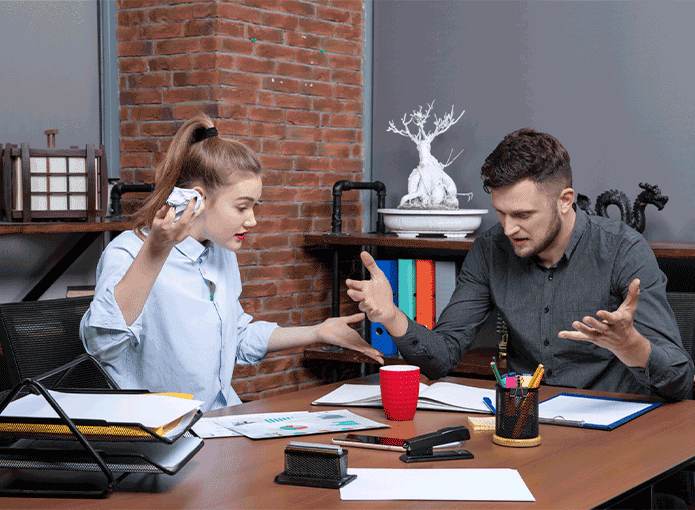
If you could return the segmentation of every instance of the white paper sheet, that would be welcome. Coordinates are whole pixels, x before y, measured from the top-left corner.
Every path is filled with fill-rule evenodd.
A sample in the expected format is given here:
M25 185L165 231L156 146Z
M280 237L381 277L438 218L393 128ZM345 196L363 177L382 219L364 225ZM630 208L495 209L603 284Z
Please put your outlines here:
M362 417L344 409L321 412L307 413L286 418L268 419L261 421L248 423L234 427L234 430L252 439L264 439L268 438L315 434L331 432L338 432L389 427L390 426Z
M516 469L382 469L348 468L348 474L354 474L358 477L340 489L341 500L369 501L378 500L424 500L469 501L536 501Z
M654 404L609 399L593 398L585 398L581 396L565 395L558 395L539 404L539 418L550 420L560 418L565 420L582 422L595 425L608 426L636 413L642 412Z
M194 425L193 430L201 437L205 439L211 438L228 437L238 437L244 435L232 429L236 426L248 423L263 421L267 419L273 419L291 417L309 413L306 411L300 411L296 412L272 413L221 416L217 417L203 417Z
M138 423L153 430L172 422L201 406L204 402L154 394L109 394L87 393L69 393L50 391L48 392L71 419L93 419L104 420L110 423ZM4 416L50 418L60 417L42 395L28 395L10 403L0 415Z

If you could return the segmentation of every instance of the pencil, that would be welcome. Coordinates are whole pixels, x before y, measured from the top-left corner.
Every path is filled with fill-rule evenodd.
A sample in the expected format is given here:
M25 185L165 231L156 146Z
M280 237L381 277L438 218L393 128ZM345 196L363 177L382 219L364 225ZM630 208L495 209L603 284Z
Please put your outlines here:
M539 386L540 385L540 381L544 373L544 366L541 364L539 364L530 381L529 386L531 388L535 388Z

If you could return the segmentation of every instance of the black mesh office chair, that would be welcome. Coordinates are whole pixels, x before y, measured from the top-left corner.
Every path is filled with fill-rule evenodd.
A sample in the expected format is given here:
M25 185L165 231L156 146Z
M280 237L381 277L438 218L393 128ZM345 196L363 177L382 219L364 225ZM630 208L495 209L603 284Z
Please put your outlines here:
M695 293L681 292L667 292L667 299L675 315L685 350L695 359L695 355L693 343L695 331Z
M688 352L691 357L695 358L694 346L695 322L695 293L681 292L667 292L667 299L674 313L681 337L684 349ZM677 473L662 482L657 486L657 490L678 496L691 506L695 501L695 480L693 472L690 467L688 470Z
M0 304L0 342L4 355L2 359L4 370L0 368L0 380L4 371L6 381L13 387L27 377L34 378L41 376L41 382L45 387L55 389L118 389L117 385L95 358L86 353L79 336L79 328L81 319L91 303L92 296L85 297Z

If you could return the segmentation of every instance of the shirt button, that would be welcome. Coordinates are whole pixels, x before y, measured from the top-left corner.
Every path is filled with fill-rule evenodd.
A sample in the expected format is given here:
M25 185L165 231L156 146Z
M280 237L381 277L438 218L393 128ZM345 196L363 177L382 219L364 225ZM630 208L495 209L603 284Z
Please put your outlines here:
M548 277L548 280L551 281L553 280L553 276L551 273Z
M548 339L545 339L544 342L544 346L546 346L546 348L549 344L550 343Z
M543 311L544 313L548 313L550 311L549 307L545 307Z

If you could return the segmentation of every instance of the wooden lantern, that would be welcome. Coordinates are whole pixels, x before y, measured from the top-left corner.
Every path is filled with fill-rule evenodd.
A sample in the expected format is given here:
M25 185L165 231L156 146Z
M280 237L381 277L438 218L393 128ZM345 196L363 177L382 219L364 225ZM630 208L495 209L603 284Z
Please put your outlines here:
M95 149L94 145L87 145L85 149L57 149L51 147L50 136L53 129L46 132L49 137L49 149L31 149L27 143L22 143L20 147L7 143L4 149L0 146L2 157L1 164L3 191L0 197L0 213L5 221L20 221L24 222L59 219L96 221L106 216L108 197L107 166L104 146Z

